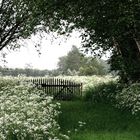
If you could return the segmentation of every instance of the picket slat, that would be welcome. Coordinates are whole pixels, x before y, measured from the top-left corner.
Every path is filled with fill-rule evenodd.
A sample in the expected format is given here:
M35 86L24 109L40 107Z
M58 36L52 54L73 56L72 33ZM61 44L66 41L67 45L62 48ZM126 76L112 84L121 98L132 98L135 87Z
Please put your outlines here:
M46 95L50 95L55 97L53 98L60 99L68 99L74 95L78 96L82 96L82 83L78 83L68 80L61 79L55 78L34 78L29 80L36 85L36 87L43 91Z

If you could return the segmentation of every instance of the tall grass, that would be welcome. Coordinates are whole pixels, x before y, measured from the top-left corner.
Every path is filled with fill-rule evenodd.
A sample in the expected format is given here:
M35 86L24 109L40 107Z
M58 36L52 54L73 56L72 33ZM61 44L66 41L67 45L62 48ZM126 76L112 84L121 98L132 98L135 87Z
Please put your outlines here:
M117 81L108 81L110 82L103 83L97 84L99 85L89 87L84 91L84 95L83 97L85 101L100 102L107 102L111 103L115 102L116 98L116 95L120 92L121 92L124 86L124 85L119 84Z
M131 113L125 111L121 111L115 108L108 104L102 103L98 103L94 104L90 102L85 102L78 101L74 102L62 102L62 113L59 118L59 123L61 127L61 131L66 133L70 132L69 133L71 140L139 140L140 138L140 131L139 133L140 127L140 119L138 119L131 115ZM83 122L87 122L86 123L82 128L79 128L78 123L79 121Z
M101 133L86 133L82 134L82 133L78 135L74 135L72 136L72 140L139 140L139 137L136 135L134 135L130 133L126 132L120 133L116 132L116 133L103 132Z

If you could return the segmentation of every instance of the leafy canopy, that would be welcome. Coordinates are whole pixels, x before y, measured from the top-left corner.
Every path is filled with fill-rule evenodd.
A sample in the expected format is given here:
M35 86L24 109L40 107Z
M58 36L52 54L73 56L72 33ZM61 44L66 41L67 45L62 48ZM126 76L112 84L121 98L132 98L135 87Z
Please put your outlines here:
M31 1L25 0L1 0L0 3L0 50L9 44L15 42L19 38L25 38L29 36L39 30L47 30L56 31L62 34L69 32L75 28L84 29L85 32L82 34L83 38L84 45L88 47L92 47L92 50L99 49L101 45L104 50L110 49L114 43L114 39L120 39L128 34L130 35L126 37L139 37L140 23L139 17L140 9L140 0L99 0L101 1L95 0L83 0L85 1L77 0L78 1L70 0L29 0Z
M140 21L140 0L90 0L40 0L2 0L0 2L0 51L5 47L10 46L15 44L19 38L27 38L33 33L44 30L47 31L55 31L60 34L66 34L70 33L74 28L78 29L83 30L82 35L83 46L88 50L95 52L96 49L103 52L107 50L113 50L113 56L116 60L114 58L110 61L112 65L116 65L117 61L121 61L121 65L114 68L121 71L121 77L127 81L138 81L140 78Z

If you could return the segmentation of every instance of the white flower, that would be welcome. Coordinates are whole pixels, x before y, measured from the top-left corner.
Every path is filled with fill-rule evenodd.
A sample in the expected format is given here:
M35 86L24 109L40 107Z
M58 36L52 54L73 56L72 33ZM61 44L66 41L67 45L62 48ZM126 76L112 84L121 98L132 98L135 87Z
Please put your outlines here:
M58 136L60 127L59 126L55 119L59 114L59 112L57 109L61 106L59 105L61 104L52 102L53 97L46 97L44 101L42 98L44 98L40 96L40 91L39 91L34 87L26 82L22 81L22 83L17 85L11 85L1 88L0 101L0 140L4 140L7 139L7 135L12 131L14 131L12 133L17 135L18 138L22 137L22 140L24 140L25 139L27 134L30 136L34 136L36 140L42 140L40 139L44 137L42 136L46 136L51 140L59 140ZM5 133L2 133L4 129Z

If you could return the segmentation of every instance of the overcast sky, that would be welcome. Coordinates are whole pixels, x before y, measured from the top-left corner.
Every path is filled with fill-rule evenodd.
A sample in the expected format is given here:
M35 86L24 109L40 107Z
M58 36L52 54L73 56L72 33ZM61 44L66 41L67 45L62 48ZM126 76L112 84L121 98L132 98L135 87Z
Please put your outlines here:
M33 67L31 68L43 69L47 69L51 70L57 68L58 58L67 54L71 49L72 45L77 45L75 46L80 47L81 45L81 40L79 36L80 34L76 31L72 33L71 37L69 37L66 41L66 38L62 37L60 37L57 39L51 35L46 35L40 39L40 37L33 36L30 40L28 40L24 41L23 46L17 51L8 52L6 59L7 63L5 63L6 66L12 68L25 68L26 65L29 64ZM41 55L39 56L34 45L36 43L40 44L41 48L40 47ZM2 61L1 63L1 67L3 65Z

